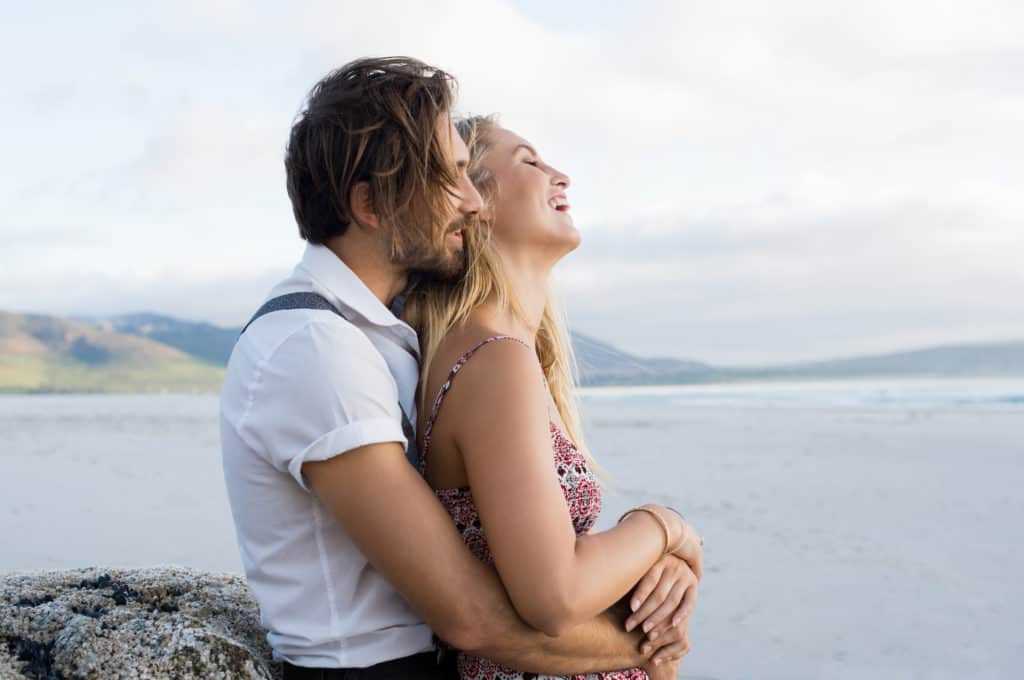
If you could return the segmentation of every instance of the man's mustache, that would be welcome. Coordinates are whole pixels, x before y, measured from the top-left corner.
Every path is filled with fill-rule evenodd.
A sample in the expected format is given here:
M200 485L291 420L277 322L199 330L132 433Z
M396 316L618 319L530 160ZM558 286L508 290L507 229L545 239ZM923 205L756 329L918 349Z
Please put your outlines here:
M449 223L444 232L445 236L460 230L464 232L470 230L474 225L476 221L474 215L465 215L457 218Z

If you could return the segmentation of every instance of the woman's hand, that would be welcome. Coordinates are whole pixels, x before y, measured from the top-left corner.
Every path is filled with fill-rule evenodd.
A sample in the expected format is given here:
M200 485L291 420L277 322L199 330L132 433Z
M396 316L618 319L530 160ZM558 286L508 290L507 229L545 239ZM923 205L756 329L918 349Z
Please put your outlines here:
M697 599L698 578L689 565L677 556L670 554L661 558L636 585L629 601L630 613L625 622L626 631L631 631L639 625L648 637L641 650L645 653L654 649L658 650L655 658L666 660L679 658L689 650L688 630L689 620Z
M702 578L702 559L703 555L701 538L694 528L684 520L681 514L665 506L652 504L647 506L651 508L669 522L671 545L676 547L671 553L688 564L698 580Z
M690 568L698 581L702 578L702 567L703 551L699 537L689 524L684 524L686 534L683 541L675 550L672 554L687 564Z

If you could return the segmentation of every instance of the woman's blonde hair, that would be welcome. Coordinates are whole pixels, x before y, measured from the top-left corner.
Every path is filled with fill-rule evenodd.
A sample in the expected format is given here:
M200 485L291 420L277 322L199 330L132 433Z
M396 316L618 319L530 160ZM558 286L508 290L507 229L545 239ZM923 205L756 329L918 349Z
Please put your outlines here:
M486 219L477 218L475 225L463 231L466 268L463 276L451 281L425 279L413 287L406 300L405 317L418 334L421 347L420 408L430 408L425 392L429 370L441 341L449 332L465 323L473 310L492 297L503 307L525 321L521 306L502 268L502 263L491 238L491 226ZM536 353L554 401L570 438L589 461L594 463L584 442L576 394L576 365L566 323L552 291L549 289L535 341ZM456 121L456 128L468 147L470 158L468 174L482 196L485 206L490 205L497 199L499 188L483 161L493 142L492 134L499 126L494 116L475 116Z

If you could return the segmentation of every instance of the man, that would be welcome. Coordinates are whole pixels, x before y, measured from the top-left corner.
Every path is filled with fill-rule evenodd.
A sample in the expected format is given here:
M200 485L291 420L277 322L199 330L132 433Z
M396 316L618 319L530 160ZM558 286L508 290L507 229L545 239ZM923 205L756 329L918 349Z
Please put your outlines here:
M415 391L418 373L418 343L414 332L388 309L415 271L454 277L464 267L461 232L482 202L467 176L468 151L451 124L452 80L447 74L409 58L359 59L326 76L314 88L292 129L286 156L288 193L307 251L291 275L271 291L268 300L241 335L230 360L221 399L221 429L224 471L243 564L276 658L284 661L286 678L441 678L432 632L457 647L526 671L567 674L631 667L647 663L652 653L640 654L641 632L625 632L620 621L609 613L554 639L528 627L516 615L494 570L472 557L440 503L406 457L414 458ZM675 629L657 642L667 649L683 635ZM657 672L673 672L669 662Z

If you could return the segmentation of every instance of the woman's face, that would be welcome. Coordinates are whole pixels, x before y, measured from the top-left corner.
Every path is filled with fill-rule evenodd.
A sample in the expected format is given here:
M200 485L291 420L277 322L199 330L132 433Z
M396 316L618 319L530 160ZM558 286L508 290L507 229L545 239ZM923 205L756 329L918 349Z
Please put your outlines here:
M556 260L578 247L581 237L573 223L566 194L570 182L567 176L546 163L525 139L506 129L498 128L490 132L491 146L482 164L493 174L496 186L491 207L492 235L501 250L509 254L508 250L519 251L518 255L537 255Z

